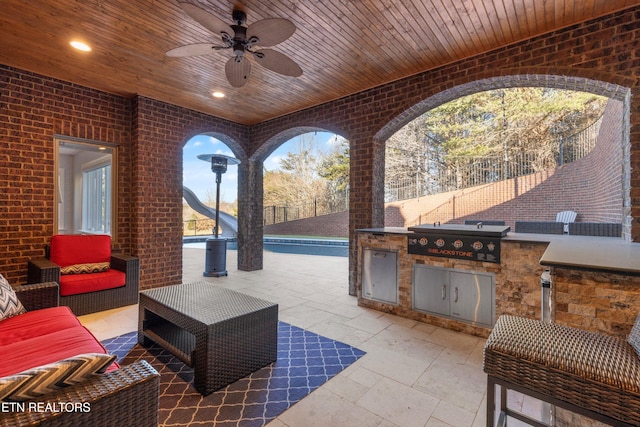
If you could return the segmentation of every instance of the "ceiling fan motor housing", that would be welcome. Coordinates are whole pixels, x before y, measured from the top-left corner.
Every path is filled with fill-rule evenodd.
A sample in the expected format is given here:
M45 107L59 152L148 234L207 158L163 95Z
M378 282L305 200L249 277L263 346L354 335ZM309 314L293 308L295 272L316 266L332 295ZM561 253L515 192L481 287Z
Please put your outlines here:
M244 54L246 46L246 27L238 25L233 25L230 27L234 30L233 45L233 51L235 56L241 56Z
M237 60L244 55L247 43L246 35L247 27L245 26L246 22L246 15L243 11L237 10L232 11L232 20L234 21L234 25L230 25L234 32L233 43L233 51L235 56Z
M242 26L245 25L246 21L246 13L240 10L234 10L232 13L232 19L236 25Z

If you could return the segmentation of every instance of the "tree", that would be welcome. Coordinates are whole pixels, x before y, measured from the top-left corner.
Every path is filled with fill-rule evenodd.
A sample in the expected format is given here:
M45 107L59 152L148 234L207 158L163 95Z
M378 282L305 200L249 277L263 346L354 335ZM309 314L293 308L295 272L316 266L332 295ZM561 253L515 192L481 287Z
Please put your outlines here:
M587 93L546 88L510 88L483 92L460 98L430 110L407 125L388 140L386 148L386 183L408 180L423 185L423 194L427 194L472 185L478 176L484 175L484 179L489 181L508 177L508 161L525 153L530 157L530 173L554 165L559 138L578 132L601 116L608 99ZM479 158L486 158L487 162L479 163ZM472 171L473 177L464 171Z
M332 145L333 149L319 162L318 175L328 181L327 187L331 192L340 191L344 191L348 189L349 183L350 161L350 152L349 143L346 139L336 135L334 144Z
M304 134L299 138L296 151L287 153L286 157L280 160L280 170L274 171L265 171L263 179L264 205L287 206L310 202L324 194L325 186L324 180L320 179L317 173L317 167L318 159L321 154L315 145L313 134Z
M264 206L288 207L287 218L313 216L341 210L348 205L346 197L349 183L349 144L345 139L335 135L331 141L331 148L325 152L316 146L314 135L309 133L300 137L295 151L288 152L280 162L280 169L273 171L265 170L263 177L264 193Z

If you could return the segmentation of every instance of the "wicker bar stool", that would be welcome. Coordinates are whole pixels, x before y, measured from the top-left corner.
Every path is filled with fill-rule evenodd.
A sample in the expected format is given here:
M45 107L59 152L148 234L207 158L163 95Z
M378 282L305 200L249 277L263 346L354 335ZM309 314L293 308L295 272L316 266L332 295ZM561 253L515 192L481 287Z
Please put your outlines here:
M629 338L625 340L607 335L521 317L501 315L496 323L485 345L483 367L488 376L487 391L487 426L495 426L496 386L500 386L500 414L498 418L499 425L505 425L508 416L537 427L548 425L506 407L507 389L513 390L562 408L614 426L640 426L640 315L636 321Z

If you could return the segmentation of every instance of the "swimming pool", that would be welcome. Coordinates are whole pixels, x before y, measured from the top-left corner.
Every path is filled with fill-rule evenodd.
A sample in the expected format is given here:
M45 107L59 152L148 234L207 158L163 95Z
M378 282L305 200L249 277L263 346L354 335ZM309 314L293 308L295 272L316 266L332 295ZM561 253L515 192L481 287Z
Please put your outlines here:
M322 239L290 237L263 237L263 249L271 252L331 256L349 257L349 244L347 239ZM182 240L185 246L191 247L206 248L206 240L211 236L204 236L200 237L186 237ZM237 241L234 239L227 239L227 249L232 250L237 250Z

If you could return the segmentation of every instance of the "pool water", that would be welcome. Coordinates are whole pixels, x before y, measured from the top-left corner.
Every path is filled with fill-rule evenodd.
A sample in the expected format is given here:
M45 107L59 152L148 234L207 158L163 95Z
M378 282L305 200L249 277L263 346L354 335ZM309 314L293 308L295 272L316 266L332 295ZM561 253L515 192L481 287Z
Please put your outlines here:
M326 239L275 237L264 237L263 242L263 246L264 250L280 253L287 253L313 255L334 256L348 257L349 253L349 244L347 239ZM206 248L206 240L211 237L188 237L183 240L185 247ZM228 239L227 244L227 249L232 250L237 250L237 241L234 239Z

